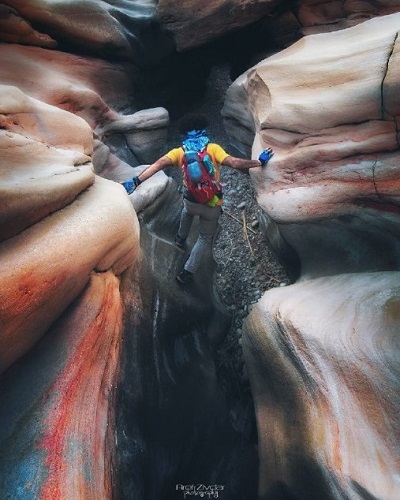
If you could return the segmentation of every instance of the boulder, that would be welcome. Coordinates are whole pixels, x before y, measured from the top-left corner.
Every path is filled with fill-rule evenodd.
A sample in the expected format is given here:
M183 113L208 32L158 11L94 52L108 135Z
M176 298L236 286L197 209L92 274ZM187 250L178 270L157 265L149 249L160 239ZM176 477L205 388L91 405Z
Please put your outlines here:
M119 182L130 179L140 174L149 165L140 165L134 168L122 161L110 151L106 145L100 141L95 141L95 148L93 158L93 162L96 172L102 177ZM165 192L170 191L178 192L178 187L174 181L162 171L159 171L145 182L138 187L134 192L128 195L136 214L155 203L158 198Z
M104 126L97 129L97 133L101 136L102 140L114 150L116 154L121 154L121 140L124 138L127 148L134 153L139 163L151 163L157 159L165 149L167 137L167 131L169 123L169 115L166 108L158 107L139 111L133 114L122 116L118 115L116 119L105 123ZM112 147L116 140L117 147Z

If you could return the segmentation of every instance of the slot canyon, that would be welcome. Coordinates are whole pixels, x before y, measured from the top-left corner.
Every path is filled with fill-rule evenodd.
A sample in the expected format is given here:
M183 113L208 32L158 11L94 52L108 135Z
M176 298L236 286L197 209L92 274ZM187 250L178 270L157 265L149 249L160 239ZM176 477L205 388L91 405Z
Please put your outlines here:
M233 0L175 2L171 0L0 0L0 498L12 500L173 500L197 498L232 500L397 500L400 495L400 44L400 2ZM221 167L224 205L212 251L206 255L192 283L183 286L175 281L197 237L198 224L194 223L184 249L174 243L182 210L181 171L171 166L157 173L128 195L121 182L138 174L181 141L178 127L180 117L197 110L209 117L209 136L232 156L256 159L267 146L275 152L267 165L241 172Z

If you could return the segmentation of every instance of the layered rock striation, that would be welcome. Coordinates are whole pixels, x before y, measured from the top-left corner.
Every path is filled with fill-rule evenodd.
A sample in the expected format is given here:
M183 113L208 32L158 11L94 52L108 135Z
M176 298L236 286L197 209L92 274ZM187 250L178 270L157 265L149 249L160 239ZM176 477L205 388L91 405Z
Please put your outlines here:
M83 291L65 312L60 315L43 337L27 354L22 363L16 363L1 379L2 404L0 411L1 426L0 437L3 451L0 455L0 467L1 473L0 490L3 497L54 499L59 498L111 498L115 489L114 469L115 387L119 377L119 365L122 330L122 306L119 279L111 270L104 273L92 272Z
M65 51L99 55L104 59L129 60L139 64L148 62L148 58L159 58L169 46L165 38L155 25L156 0L134 0L127 5L123 0L113 1L102 1L88 0L84 2L77 0L60 1L55 3L50 0L3 0L1 11L1 29L0 40L12 43L53 49L60 48Z
M173 490L178 474L200 482L202 472L210 478L235 476L227 491L231 498L255 491L255 478L242 472L257 459L246 432L230 428L229 407L220 392L212 356L228 320L213 296L212 267L204 268L203 281L188 294L177 288L174 277L187 255L172 246L178 219L178 196L170 178L161 172L129 197L116 182L137 173L163 150L170 113L148 92L155 107L142 110L140 94L146 86L164 91L165 74L150 82L148 70L174 51L174 45L161 29L169 30L179 51L188 50L259 20L266 33L284 46L307 33L352 29L310 36L258 64L235 81L228 93L224 113L227 132L243 154L257 156L261 147L272 146L276 153L267 168L252 172L265 231L275 252L280 255L298 283L269 292L253 307L245 327L244 348L256 405L260 454L259 495L263 500L283 496L306 498L397 498L399 470L398 398L399 272L399 13L361 22L399 9L394 6L367 3L281 5L277 2L214 2L205 6L193 1L178 6L172 2L60 2L12 0L2 2L0 13L0 281L0 388L5 401L0 410L0 489L2 497L57 498L111 498L119 488L128 497L138 491L155 499ZM144 257L140 250L138 212L142 213ZM210 462L209 442L214 444L217 466ZM122 369L128 380L116 397ZM175 408L174 397L192 402ZM115 437L120 440L121 452L116 460ZM132 412L115 414L125 404ZM120 350L123 337L131 351Z
M398 494L399 446L399 382L398 373L399 351L399 304L400 292L398 272L364 272L338 275L310 280L267 292L251 313L245 327L244 351L254 396L259 434L261 464L259 490L261 498L278 498L282 495L293 495L297 498L375 498L396 499Z
M371 20L343 31L306 37L289 48L263 61L236 80L229 90L223 112L229 134L243 151L257 153L261 147L271 146L276 152L267 168L251 173L272 247L293 267L291 256L296 256L293 272L298 283L278 291L269 291L252 310L245 328L244 350L255 399L261 450L260 497L267 499L279 494L297 495L301 498L355 498L367 496L394 499L398 490L399 457L398 411L400 406L398 373L400 324L398 315L399 225L399 110L398 65L400 15L396 14Z
M384 2L341 2L301 1L294 3L283 2L278 0L259 0L255 1L241 0L221 0L210 2L205 6L200 0L191 0L179 5L172 0L159 0L157 7L158 19L163 27L172 35L178 50L183 51L200 46L221 37L221 34L234 33L240 29L252 24L268 39L281 46L287 46L304 36L312 34L336 31L351 27L377 16L386 15L398 12L398 5ZM258 51L255 46L254 52Z
M240 148L248 153L252 146L254 152L269 144L277 152L266 169L253 175L261 208L280 226L281 234L295 248L300 257L302 278L363 269L396 269L398 265L398 236L397 232L399 184L397 166L399 158L398 112L396 74L398 70L398 32L399 14L367 22L354 28L331 34L308 37L250 70L231 86L223 112L228 131ZM252 132L256 134L254 144L248 142ZM343 248L340 259L337 258L340 243ZM376 243L371 245L374 232ZM241 104L241 115L236 111Z
M118 19L107 14L106 3L60 3L56 6L41 2L13 2L12 7L3 5L1 20L0 50L0 147L1 151L0 226L0 276L2 285L0 293L0 355L1 391L5 398L1 413L1 496L27 495L32 498L110 498L115 492L115 399L120 370L120 346L124 332L122 295L119 277L140 260L139 224L131 202L122 186L105 179L121 180L133 175L132 167L152 161L164 146L169 116L165 108L139 109L133 82L141 54L131 63L133 34L127 35ZM149 21L150 2L137 18L131 5L130 14L136 19L134 31ZM119 53L118 62L107 62L104 57ZM103 59L93 56L101 48ZM117 7L108 6L118 18ZM72 25L70 15L79 21ZM64 52L68 44L72 52Z
M0 367L3 402L1 412L1 495L5 497L23 491L32 498L68 498L78 484L81 498L108 498L113 488L111 474L114 449L109 443L113 436L115 384L118 378L119 347L122 335L122 307L119 276L140 258L139 223L123 187L95 175L92 162L93 146L93 130L83 118L30 97L16 87L1 85L0 90L1 207L0 260L0 323Z

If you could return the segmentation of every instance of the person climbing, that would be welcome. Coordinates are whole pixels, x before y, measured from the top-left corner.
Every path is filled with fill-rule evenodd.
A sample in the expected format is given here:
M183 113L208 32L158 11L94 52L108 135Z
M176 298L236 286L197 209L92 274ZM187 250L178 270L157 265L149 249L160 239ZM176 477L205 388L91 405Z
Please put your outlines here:
M205 115L198 113L190 113L179 120L179 131L183 136L183 141L181 146L171 150L150 165L137 176L121 183L129 195L143 182L159 171L167 167L174 166L180 167L183 172L183 184L184 188L183 205L178 232L175 237L175 245L183 250L195 216L199 216L199 234L182 271L176 277L179 284L186 284L192 281L204 255L212 247L213 239L218 227L219 218L222 212L222 187L219 182L220 176L220 166L226 166L240 170L245 170L256 167L265 166L273 154L272 148L268 148L262 151L257 160L242 159L228 154L220 145L211 142L207 134L208 119Z

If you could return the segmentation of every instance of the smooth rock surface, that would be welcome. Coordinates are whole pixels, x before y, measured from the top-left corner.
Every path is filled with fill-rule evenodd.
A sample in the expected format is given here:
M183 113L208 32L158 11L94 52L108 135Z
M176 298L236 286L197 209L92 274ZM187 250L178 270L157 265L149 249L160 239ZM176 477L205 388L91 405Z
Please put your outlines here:
M327 2L319 0L301 0L295 4L276 0L215 0L206 4L200 0L190 0L180 4L170 0L160 0L157 7L158 19L165 29L172 34L178 50L183 51L206 44L229 33L233 33L239 29L253 24L252 28L265 34L265 39L283 47L288 46L304 36L313 34L337 31L352 27L374 17L391 14L399 11L398 2L394 2L350 1L344 3L336 1ZM253 23L259 22L257 26Z
M261 62L235 81L228 92L224 111L228 133L242 151L256 158L262 148L270 146L276 151L267 168L250 171L264 216L263 223L273 248L284 260L297 261L297 283L265 293L244 324L244 354L255 401L260 443L260 498L373 498L396 499L399 491L399 375L398 371L400 322L399 310L400 224L399 80L399 41L400 13L373 19L343 31L306 37L289 48Z
M102 0L87 0L83 2L79 0L62 0L55 2L48 0L12 0L11 6L3 5L0 40L9 42L43 46L69 46L70 49L94 53L102 53L106 59L112 56L118 60L132 58L138 61L149 55L144 39L140 41L140 34L155 22L156 0L134 0L127 3L123 0L112 1ZM157 35L163 38L153 28L153 37L159 42ZM32 28L39 25L41 30Z
M61 498L98 499L112 498L115 486L113 480L114 471L115 389L118 379L122 324L122 305L118 278L109 270L105 273L91 273L84 291L64 314L60 315L41 341L29 353L22 362L18 363L3 376L0 382L2 401L0 412L0 497L5 498L15 498L52 500Z
M251 145L254 158L263 147L271 146L276 153L266 168L251 171L261 208L278 224L287 242L300 252L303 278L364 269L394 269L399 265L398 230L400 176L396 167L400 160L398 131L399 89L394 74L399 72L399 45L396 36L400 21L400 14L375 19L347 30L305 38L288 49L263 61L237 80L228 92L224 113L229 134L242 150L249 152ZM382 230L385 234L386 256L382 254ZM254 144L250 144L251 130L255 133ZM235 112L242 105L241 115ZM320 270L319 261L326 262ZM243 136L243 129L250 132Z
M1 124L0 137L0 145L2 164L0 175L1 184L0 191L0 241L13 236L52 213L65 207L94 182L94 174L91 166L90 155L92 151L92 131L84 120L67 112L28 97L15 87L0 86L0 120Z
M129 65L123 65L89 57L85 57L37 47L26 47L14 44L0 44L0 84L17 87L26 94L38 100L65 110L82 118L89 124L98 139L109 145L113 152L134 166L154 161L165 147L169 115L166 109L161 107L140 110L136 109L135 93L131 79ZM55 126L63 127L61 122Z
M260 499L271 499L281 490L303 498L378 498L394 500L398 497L400 437L399 433L400 379L398 367L400 359L400 273L396 272L335 275L331 278L323 278L268 291L258 304L254 306L245 325L243 347L254 396L258 425L260 449Z
M116 274L120 274L139 257L139 229L137 220L131 204L122 187L115 183L98 178L93 186L87 190L72 204L26 229L22 233L2 242L0 246L0 277L2 284L0 292L0 316L2 324L0 358L0 371L3 371L22 355L28 351L72 301L84 288L93 270L103 271L111 270Z
M20 357L27 352L85 287L93 270L104 272L109 270L119 275L139 257L139 225L136 215L123 187L94 175L90 155L92 151L92 131L84 120L70 113L32 99L13 87L1 87L0 117L3 127L0 133L0 145L2 150L1 189L1 209L0 278L2 285L0 292L0 316L2 328L0 339L0 371L2 372Z
M124 138L128 147L135 155L139 163L152 163L164 152L167 135L167 128L169 124L169 115L167 110L162 107L158 107L139 111L133 114L124 116L119 115L116 119L108 122L103 126L96 129L97 133L107 145L113 141L113 136L120 135ZM116 153L119 153L117 148Z
M185 50L202 45L226 33L247 25L270 13L280 0L259 0L255 2L251 0L217 0L206 4L197 0L188 0L183 3L178 4L172 0L159 0L157 7L157 14L162 25L172 33L178 50Z
M162 107L138 112L132 76L138 77L136 65L149 67L172 50L155 22L156 2L61 2L15 0L12 7L1 8L0 60L1 110L2 188L0 263L0 368L4 398L0 419L2 497L21 492L42 498L70 497L111 498L114 457L114 386L118 378L122 322L132 350L125 357L130 377L125 388L134 418L119 433L122 445L121 462L128 472L127 491L135 491L137 486L158 495L186 467L216 476L207 442L213 443L215 428L229 430L218 434L221 477L254 462L254 451L238 459L242 436L228 427L230 409L220 397L205 332L216 342L223 332L218 321L202 324L193 313L186 324L179 321L190 295L176 286L175 276L187 256L172 245L178 218L177 194L166 174L160 173L128 197L120 185L97 177L94 172L118 181L138 173L162 145L169 115ZM399 14L374 20L342 32L311 36L256 66L236 81L228 94L225 112L228 131L244 154L256 157L263 146L271 145L276 153L266 169L251 172L261 205L286 245L297 255L300 283L267 293L254 308L244 330L244 347L256 402L260 442L260 497L270 500L278 490L307 498L372 497L394 499L399 475L398 331L399 207L399 55ZM174 34L179 50L202 44L269 14L279 2L186 2L179 5L163 0L158 4L161 23ZM306 33L337 29L382 12L381 6L355 2L345 4L300 4L264 21L287 41ZM169 423L174 402L183 388L194 398L193 415ZM147 268L142 268L138 222L135 211L145 208ZM199 308L209 307L211 280L194 284L206 299ZM122 312L118 276L124 273L127 311ZM159 430L174 430L176 455L170 458L170 434L162 431L160 441L153 438ZM244 495L235 485L247 485L236 474L229 494ZM142 480L151 459L153 475L162 481ZM202 399L192 396L198 382L204 380ZM151 413L151 422L141 418L143 409ZM119 64L86 55L98 54ZM138 270L148 272L137 282Z

